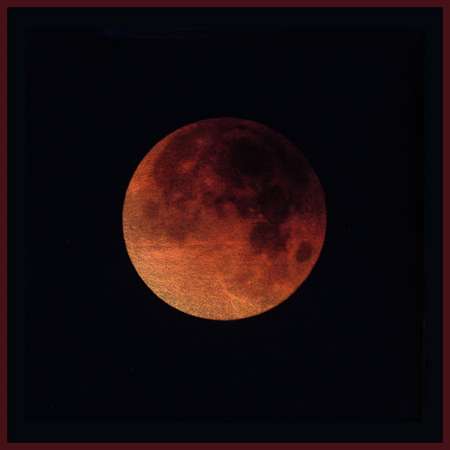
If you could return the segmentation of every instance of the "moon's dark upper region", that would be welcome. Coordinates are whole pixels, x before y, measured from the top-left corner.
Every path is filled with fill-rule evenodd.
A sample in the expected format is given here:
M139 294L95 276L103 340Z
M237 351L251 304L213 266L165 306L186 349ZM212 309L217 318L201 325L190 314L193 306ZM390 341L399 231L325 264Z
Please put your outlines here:
M129 185L124 206L124 233L128 251L137 271L150 288L165 301L183 311L202 317L218 319L232 319L258 314L285 300L307 276L318 258L324 239L326 215L323 191L317 176L299 149L284 137L266 126L252 121L233 118L218 118L203 120L180 128L156 144L140 163Z

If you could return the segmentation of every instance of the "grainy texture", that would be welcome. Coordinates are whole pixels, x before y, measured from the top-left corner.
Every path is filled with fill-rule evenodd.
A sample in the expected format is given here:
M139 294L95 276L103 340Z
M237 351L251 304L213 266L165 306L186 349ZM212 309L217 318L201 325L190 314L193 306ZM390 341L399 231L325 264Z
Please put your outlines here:
M232 118L206 119L180 128L156 144L140 163L130 182L126 195L123 212L124 237L131 260L142 279L158 296L172 306L195 316L219 320L239 319L259 314L279 304L291 295L308 276L319 256L325 236L326 214L324 195L318 178L300 151L284 137L264 125L252 121Z

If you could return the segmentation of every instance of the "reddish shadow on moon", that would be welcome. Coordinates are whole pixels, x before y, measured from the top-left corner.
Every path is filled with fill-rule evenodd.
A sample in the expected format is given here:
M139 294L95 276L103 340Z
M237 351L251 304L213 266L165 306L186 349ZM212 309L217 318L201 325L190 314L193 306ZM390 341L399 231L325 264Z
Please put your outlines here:
M318 259L323 245L326 227L326 210L323 190L317 176L300 150L285 137L266 126L253 121L235 118L213 118L186 125L163 138L144 157L130 180L123 208L123 228L126 247L134 267L147 286L160 298L177 309L198 317L219 320L241 319L263 313L284 301L304 282Z

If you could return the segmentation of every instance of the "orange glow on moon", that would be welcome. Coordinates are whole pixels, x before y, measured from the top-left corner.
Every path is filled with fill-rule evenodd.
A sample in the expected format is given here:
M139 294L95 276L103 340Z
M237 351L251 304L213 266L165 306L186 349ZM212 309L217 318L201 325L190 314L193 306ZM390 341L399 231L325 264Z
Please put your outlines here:
M217 118L203 120L180 128L157 143L142 160L132 177L127 190L123 210L123 229L127 251L136 270L147 286L160 298L170 305L186 313L206 319L227 320L239 319L261 314L286 300L307 278L320 255L326 231L326 210L323 190L317 176L301 152L283 136L264 125L252 121L234 118Z

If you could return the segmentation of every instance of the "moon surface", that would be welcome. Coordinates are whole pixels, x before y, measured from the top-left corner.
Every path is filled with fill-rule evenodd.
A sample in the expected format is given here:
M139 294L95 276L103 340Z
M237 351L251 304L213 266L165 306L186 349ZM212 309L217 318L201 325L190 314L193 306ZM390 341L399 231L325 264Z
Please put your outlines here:
M181 127L158 142L140 162L128 185L123 208L123 230L127 251L138 274L149 288L166 303L190 315L213 320L234 320L261 314L286 300L307 278L320 255L326 231L326 209L323 189L317 176L299 149L281 134L257 122L235 118L211 118Z

